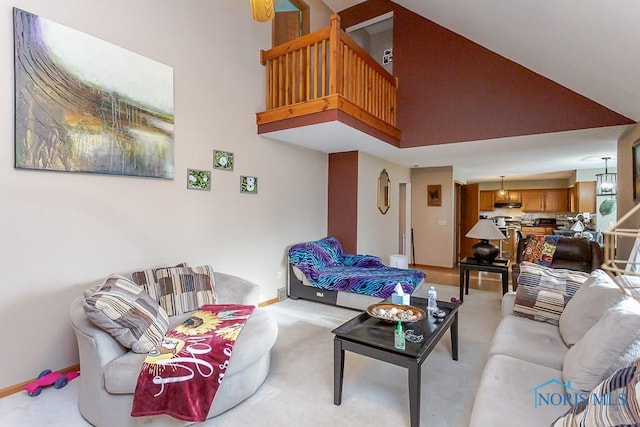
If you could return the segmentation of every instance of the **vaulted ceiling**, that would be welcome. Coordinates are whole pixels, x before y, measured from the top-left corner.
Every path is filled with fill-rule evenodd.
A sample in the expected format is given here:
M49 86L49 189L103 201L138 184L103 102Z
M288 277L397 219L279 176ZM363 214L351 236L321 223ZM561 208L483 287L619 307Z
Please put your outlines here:
M640 2L633 0L618 0L611 2L588 0L541 1L537 0L421 0L395 0L394 2L548 78L636 121L640 120L640 36L638 32L638 20L640 16ZM329 7L338 11L362 2L357 0L323 0Z
M546 2L535 0L484 0L480 2L473 0L395 0L398 4L471 40L614 111L635 121L640 120L640 39L635 22L640 15L640 2L633 0L618 0L614 2L602 2L591 0L569 0ZM585 169L601 167L599 156L615 156L616 140L627 127L616 126L607 128L500 139L396 151L385 156L401 164L427 166L441 166L453 163L465 173L471 181L484 181L500 175L520 175L524 180L530 175L560 172L565 169ZM323 0L332 10L339 11L363 2L355 0ZM526 168L522 166L522 151L528 152ZM469 158L469 154L477 151L479 157ZM452 159L451 154L460 152L461 156Z

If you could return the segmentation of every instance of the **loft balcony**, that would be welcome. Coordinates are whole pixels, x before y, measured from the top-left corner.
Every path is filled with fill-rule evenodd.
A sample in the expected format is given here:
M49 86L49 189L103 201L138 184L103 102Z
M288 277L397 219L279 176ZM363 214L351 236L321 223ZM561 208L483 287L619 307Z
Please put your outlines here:
M266 68L266 110L256 114L259 134L273 139L297 144L325 152L345 151L362 148L356 144L382 141L396 147L400 145L401 131L396 127L398 79L390 74L340 28L340 18L333 14L328 27L265 51L261 51L261 63Z

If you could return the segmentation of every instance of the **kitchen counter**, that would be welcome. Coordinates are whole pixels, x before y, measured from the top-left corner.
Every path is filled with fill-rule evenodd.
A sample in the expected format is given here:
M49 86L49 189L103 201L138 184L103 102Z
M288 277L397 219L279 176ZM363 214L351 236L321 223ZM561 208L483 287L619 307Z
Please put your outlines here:
M578 232L573 230L567 229L557 229L553 231L553 234L568 237L574 237Z
M554 233L552 232L558 228L554 226L552 227L544 227L526 226L522 226L521 229L523 235L534 234L550 235Z

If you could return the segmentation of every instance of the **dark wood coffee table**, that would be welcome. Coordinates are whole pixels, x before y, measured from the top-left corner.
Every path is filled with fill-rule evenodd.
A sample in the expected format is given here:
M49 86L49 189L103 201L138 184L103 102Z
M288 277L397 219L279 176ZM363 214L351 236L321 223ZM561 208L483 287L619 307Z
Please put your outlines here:
M335 335L334 340L334 405L341 405L342 396L345 350L360 354L407 368L408 372L410 423L412 427L419 427L420 420L421 365L446 332L450 330L452 346L452 360L458 360L458 304L442 301L437 301L438 307L448 313L442 320L436 320L431 316L417 322L402 324L405 332L412 330L414 338L422 335L422 340L417 342L407 339L405 350L399 350L394 347L394 332L396 325L370 316L365 312L355 317L332 331ZM425 309L428 301L423 298L411 297L411 305Z

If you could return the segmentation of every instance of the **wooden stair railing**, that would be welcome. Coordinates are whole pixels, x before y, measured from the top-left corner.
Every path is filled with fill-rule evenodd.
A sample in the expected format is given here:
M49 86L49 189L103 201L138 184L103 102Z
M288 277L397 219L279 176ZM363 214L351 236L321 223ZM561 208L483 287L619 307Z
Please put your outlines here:
M258 125L337 108L389 135L399 140L400 132L396 127L397 91L398 79L391 75L341 29L339 15L333 15L330 20L330 26L292 41L265 51L261 51L261 64L266 66L266 111L257 114Z

